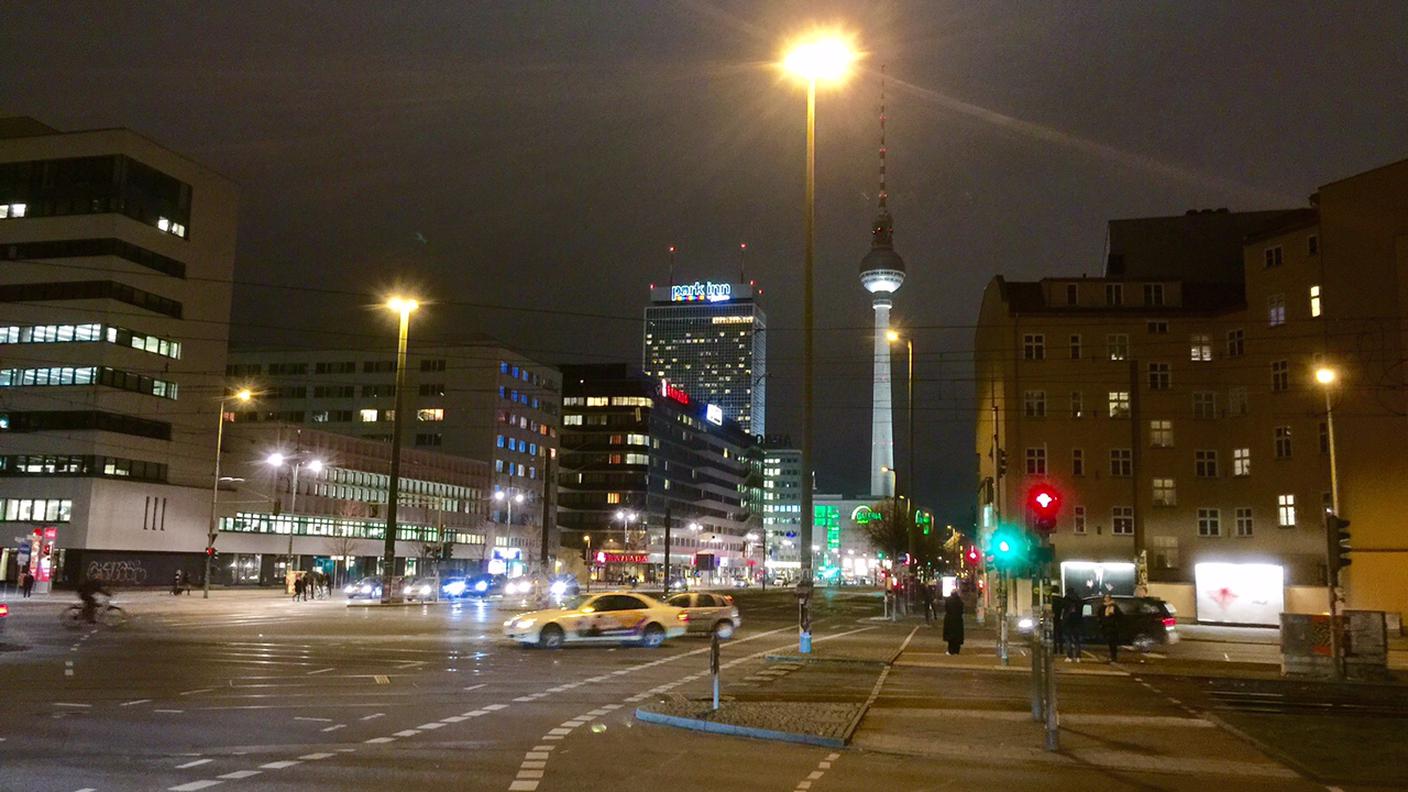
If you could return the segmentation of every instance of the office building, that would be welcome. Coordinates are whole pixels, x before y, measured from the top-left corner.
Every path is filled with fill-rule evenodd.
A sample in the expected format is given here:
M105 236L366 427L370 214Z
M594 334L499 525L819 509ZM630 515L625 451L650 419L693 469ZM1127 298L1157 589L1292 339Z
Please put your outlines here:
M222 478L229 479L220 492L218 554L212 581L223 585L283 583L291 546L294 569L320 569L342 582L382 572L390 467L386 443L279 423L233 422L227 427L222 454ZM527 552L500 534L492 536L489 507L490 468L487 462L414 448L404 450L399 488L395 575L413 576L487 571L515 575L526 571Z
M17 563L33 563L41 590L58 571L71 580L91 572L107 572L120 583L144 582L146 567L169 555L199 556L206 542L236 243L236 189L227 179L131 130L113 129L61 132L28 118L0 118L0 521L6 523L7 546L0 572L13 579ZM53 553L41 558L14 552L8 537L32 535L50 530Z
M786 578L796 574L800 568L798 544L800 533L800 507L803 482L800 449L790 448L790 438L769 437L764 448L762 519L767 568L776 575Z
M580 547L592 560L597 578L655 580L665 555L664 526L671 525L669 555L672 574L718 582L751 576L761 554L760 522L749 509L747 489L763 482L754 482L754 459L761 460L755 439L714 405L700 403L674 384L651 378L624 364L563 367L563 457L559 480L559 521L566 545Z
M561 382L557 370L537 363L489 339L477 344L445 345L412 345L408 349L403 447L487 461L490 467L488 502L490 545L520 548L530 563L538 563L557 550L551 466L556 465ZM274 421L381 442L389 455L395 403L395 338L390 336L383 350L242 350L231 352L227 376L231 386L249 384L260 394L257 402L236 412L236 423Z
M1279 611L1326 611L1326 513L1334 506L1331 461L1334 448L1340 515L1352 522L1353 565L1341 577L1349 607L1403 612L1408 606L1400 484L1408 475L1401 439L1408 430L1405 301L1394 285L1407 275L1402 241L1408 233L1408 160L1324 185L1306 207L1278 212L1196 211L1183 216L1111 222L1105 271L1101 277L1054 277L1031 283L995 278L985 293L975 340L979 407L977 437L983 530L1024 519L1024 494L1038 480L1053 483L1067 495L1053 542L1068 592L1146 587L1198 621L1277 624ZM1328 387L1316 379L1321 368L1336 374Z
M726 417L750 434L765 435L766 355L766 315L756 299L762 293L751 283L698 282L651 288L651 303L645 310L643 371L655 380L665 379L688 394L693 400L718 406Z

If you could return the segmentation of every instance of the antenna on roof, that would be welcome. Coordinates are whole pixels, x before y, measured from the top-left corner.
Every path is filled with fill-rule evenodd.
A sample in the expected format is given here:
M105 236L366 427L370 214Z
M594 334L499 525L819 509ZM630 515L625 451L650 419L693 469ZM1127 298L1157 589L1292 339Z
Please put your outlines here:
M742 241L739 245L739 283L746 283L747 281L745 275L745 260L747 248L747 243Z

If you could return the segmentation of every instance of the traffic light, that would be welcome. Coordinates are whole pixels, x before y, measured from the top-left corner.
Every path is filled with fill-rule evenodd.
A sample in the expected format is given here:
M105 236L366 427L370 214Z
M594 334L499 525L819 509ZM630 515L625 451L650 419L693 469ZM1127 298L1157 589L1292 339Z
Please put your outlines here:
M1003 449L998 449L997 454L997 476L1000 478L1006 475L1007 467L1007 452Z
M989 552L992 563L996 568L1008 572L1018 572L1025 568L1030 559L1030 540L1024 532L1012 526L1002 526L994 531L990 539Z
M979 560L979 553L976 546L970 545L965 554L965 561L969 567L977 567Z
M1053 487L1045 483L1034 486L1029 492L1027 498L1027 504L1033 516L1033 527L1039 534L1050 534L1056 529L1056 518L1060 508L1061 500L1060 493Z
M1337 585L1338 572L1351 565L1351 537L1349 529L1350 522L1333 513L1326 513L1326 524L1328 540L1329 585Z
M922 535L926 536L931 535L933 527L933 514L924 510L916 510L914 517L916 525L921 529Z
M205 554L209 557L213 558L215 556L216 552L214 547L206 547Z

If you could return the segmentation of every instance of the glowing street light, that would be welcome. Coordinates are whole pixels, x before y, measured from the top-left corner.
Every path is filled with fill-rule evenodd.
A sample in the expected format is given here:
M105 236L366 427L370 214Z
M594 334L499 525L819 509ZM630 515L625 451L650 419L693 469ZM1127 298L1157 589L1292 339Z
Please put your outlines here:
M298 483L301 470L305 467L316 474L323 470L324 464L321 459L301 454L286 455L280 452L272 452L264 459L265 463L274 468L277 481L277 470L282 468L286 462L291 464L291 488L289 506L290 523L286 567L286 573L293 570L294 562L294 538L297 519L296 512L296 502L298 491Z
M1326 367L1320 367L1315 373L1316 380L1321 384L1326 385L1333 384L1337 377L1336 370Z
M220 476L220 467L223 439L223 425L225 421L227 403L232 399L245 404L253 399L253 391L248 387L240 389L230 396L221 399L219 406L218 415L214 470L214 481L212 492L211 512L208 531L208 541L205 556L205 571L203 583L203 598L209 599L212 557L218 533L218 500Z
M803 286L803 389L801 463L803 479L810 482L813 473L814 321L815 175L815 135L816 91L818 82L839 83L844 79L858 55L845 36L836 32L817 32L802 37L793 43L781 64L784 70L804 80L807 88L804 224L805 236ZM800 575L802 597L799 603L799 650L805 654L811 652L810 609L806 593L812 584L812 558L802 553ZM801 487L800 541L805 545L812 542L814 519L812 486Z
M400 295L395 295L387 300L386 307L399 315L398 349L394 397L394 411L388 499L383 557L382 603L389 603L392 597L396 534L400 479L400 463L402 439L402 423L404 419L404 400L408 335L410 314L417 310L420 304L418 300Z
M1333 416L1332 391L1337 379L1337 370L1327 366L1320 366L1315 373L1316 381L1323 387L1326 413L1326 430L1330 469L1331 504L1330 509L1334 519L1326 519L1327 543L1327 571L1337 569L1336 556L1339 549L1332 533L1338 525L1340 518L1336 449ZM1327 581L1329 606L1332 667L1334 675L1338 677L1342 675L1341 649L1338 630L1335 626L1339 601L1337 579L1332 573Z

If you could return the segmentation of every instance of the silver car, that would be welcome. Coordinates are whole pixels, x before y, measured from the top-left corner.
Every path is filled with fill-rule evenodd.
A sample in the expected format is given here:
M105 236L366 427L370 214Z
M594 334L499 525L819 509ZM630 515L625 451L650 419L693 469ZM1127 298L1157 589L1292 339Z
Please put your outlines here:
M666 600L666 604L682 609L688 616L687 633L717 633L721 639L728 640L741 625L740 613L731 596L704 592L675 594Z

